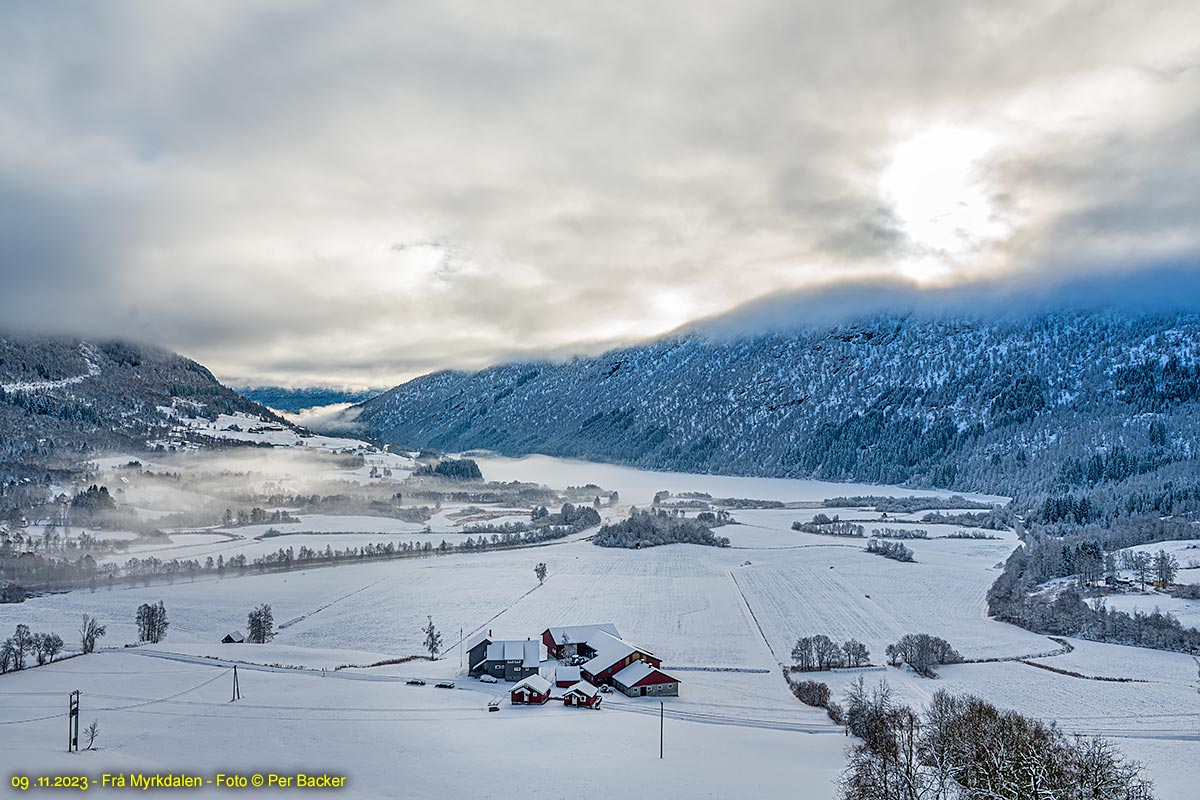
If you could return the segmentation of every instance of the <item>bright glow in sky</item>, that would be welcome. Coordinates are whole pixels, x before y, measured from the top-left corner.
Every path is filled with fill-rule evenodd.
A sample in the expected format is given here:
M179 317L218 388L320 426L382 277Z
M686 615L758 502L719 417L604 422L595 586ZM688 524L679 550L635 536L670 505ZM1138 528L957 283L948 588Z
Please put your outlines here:
M933 278L950 271L955 265L969 260L983 245L1004 236L1004 226L998 221L983 171L984 159L996 143L991 135L964 128L942 127L926 131L897 145L880 180L881 196L891 207L899 223L900 231L908 240L912 253L901 260L900 269L917 280Z
M682 0L624 6L567 0L548 15L545 2L347 4L316 0L266 0L254 4L117 1L101 4L12 3L0 34L0 324L10 328L135 338L184 352L234 384L385 386L439 368L471 369L514 358L592 353L655 336L760 299L822 287L906 279L922 287L1137 270L1147 265L1200 262L1200 4L1190 0L1077 4L1047 0L929 4L750 1L706 3L704 15Z

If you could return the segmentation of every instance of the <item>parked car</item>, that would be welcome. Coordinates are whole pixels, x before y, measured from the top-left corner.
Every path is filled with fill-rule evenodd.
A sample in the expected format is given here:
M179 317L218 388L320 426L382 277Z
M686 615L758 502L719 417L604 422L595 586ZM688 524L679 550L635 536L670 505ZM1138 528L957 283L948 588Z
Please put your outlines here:
M409 685L416 686L423 686L427 684L424 680L417 678L413 678L405 682Z
M479 680L484 683L494 684L498 682L497 678L495 676L488 674L484 674L480 676Z
M450 689L455 689L455 683L451 681L441 681L435 684L435 688Z
M606 684L602 684L602 685L598 687L599 691L603 693L611 693L612 690L611 687Z

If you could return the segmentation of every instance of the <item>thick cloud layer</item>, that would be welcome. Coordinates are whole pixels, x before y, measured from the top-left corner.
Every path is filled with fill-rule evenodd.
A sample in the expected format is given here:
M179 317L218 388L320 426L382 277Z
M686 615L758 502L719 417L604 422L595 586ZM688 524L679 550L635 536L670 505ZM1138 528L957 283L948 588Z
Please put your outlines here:
M148 339L199 358L230 383L382 386L442 366L470 368L520 355L586 352L655 335L768 295L852 281L905 281L920 286L1118 271L1197 260L1200 228L1200 6L1194 2L842 3L318 3L28 3L6 9L0 46L0 325Z

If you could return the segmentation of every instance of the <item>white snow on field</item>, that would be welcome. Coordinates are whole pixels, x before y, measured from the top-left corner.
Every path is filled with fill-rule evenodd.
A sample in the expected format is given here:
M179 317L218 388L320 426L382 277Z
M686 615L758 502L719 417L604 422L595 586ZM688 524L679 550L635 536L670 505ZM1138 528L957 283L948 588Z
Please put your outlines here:
M1179 541L1168 541L1127 548L1130 553L1142 552L1153 557L1161 550L1176 557L1180 568L1179 581L1184 582L1200 582L1200 541L1192 540L1183 540Z
M201 770L325 769L351 777L347 797L422 797L437 794L539 798L592 796L598 789L652 790L665 798L745 797L748 774L756 797L833 797L847 739L822 714L795 701L779 673L797 637L819 633L866 642L877 665L887 644L914 631L941 635L972 659L1033 657L1059 647L1047 638L986 618L985 595L1017 538L908 540L917 563L900 563L864 553L866 541L795 532L789 526L822 508L733 511L737 524L720 527L731 548L676 545L638 550L597 548L581 534L532 548L369 562L261 575L177 578L175 583L69 592L0 606L0 633L19 623L72 640L82 614L95 614L108 629L102 653L1 677L0 723L60 713L65 691L84 691L84 722L101 719L102 751L68 757L61 753L62 718L0 727L0 750L31 770L62 771L85 762L96 769ZM1067 730L1110 735L1126 753L1147 762L1162 799L1185 798L1199 776L1195 666L1187 656L1075 641L1076 651L1038 662L1095 676L1141 678L1147 683L1098 682L1050 672L1017 661L949 666L933 681L890 668L865 673L868 682L886 676L904 701L923 703L939 688L978 694L1001 706L1060 722ZM460 638L482 628L505 638L537 637L549 625L615 622L623 636L662 657L664 670L683 680L680 698L666 698L666 760L658 761L658 701L607 695L601 711L511 707L505 683L489 686L463 676ZM622 504L601 513L618 517L663 489L811 503L844 494L921 494L903 488L671 475L533 458L481 460L486 478L617 488ZM372 516L303 515L300 523L231 528L234 541L209 531L145 549L160 558L247 555L289 547L344 547L410 538L460 540L463 504L446 503L429 527ZM330 467L293 450L267 452L279 474L251 473L255 485L285 486L287 471L304 481ZM246 627L248 611L270 602L279 633L270 645L221 645L223 635ZM171 626L162 644L134 648L136 608L163 600ZM367 669L334 669L423 654L422 627L430 617L444 636L442 658ZM888 520L893 527L920 527L939 538L961 528ZM820 675L840 697L855 670ZM238 662L244 700L230 704L231 662ZM525 510L491 507L492 522L524 518ZM323 532L257 539L268 528ZM871 512L828 509L832 513L876 524ZM532 568L545 561L549 578L540 586ZM238 475L245 458L230 453L227 467ZM456 680L456 690L434 689L434 678ZM404 684L411 675L428 680L423 688ZM487 704L498 697L503 710L489 714Z
M998 706L1057 723L1069 733L1104 736L1111 739L1125 755L1148 765L1147 775L1156 781L1159 798L1193 798L1200 745L1200 712L1196 706L1197 670L1195 662L1187 655L1073 640L1074 652L1065 655L1035 660L1043 664L1092 676L1139 678L1146 683L1103 682L1061 675L1018 662L967 664L939 667L937 680L924 679L902 670L888 669L885 674L842 671L821 676L839 696L860 673L870 686L885 676L901 701L913 704L927 703L935 691L943 689L954 694L974 694Z
M615 703L601 711L570 709L557 704L523 709L502 702L500 713L487 713L490 693L461 688L452 690L407 686L401 681L360 680L357 675L239 669L243 700L230 703L232 677L226 668L168 661L133 653L96 655L6 677L0 684L6 700L18 695L21 708L0 707L0 721L61 713L63 693L76 686L82 691L83 720L101 719L100 750L69 756L62 752L63 718L23 724L18 738L0 726L6 760L26 774L184 771L210 777L217 772L323 772L348 776L347 788L318 795L359 798L434 797L588 797L601 788L653 789L662 798L745 797L746 775L752 774L755 796L790 797L802 786L805 798L830 798L845 739L811 709L795 711L794 717L825 732L812 734L749 721L738 724L668 717L665 726L665 758L660 761L657 701ZM294 789L254 793L272 797L297 796ZM203 795L228 796L229 792L206 786Z
M1200 628L1200 600L1176 598L1161 593L1145 594L1110 594L1103 599L1108 608L1132 613L1135 609L1147 613L1157 610L1174 615L1184 627Z
M657 491L668 490L677 493L687 491L705 491L716 497L731 497L778 500L786 502L815 501L841 496L871 495L906 497L911 495L948 497L957 494L979 502L1004 503L1009 499L999 496L862 484L801 480L691 474L640 470L628 467L535 455L517 458L489 455L473 456L488 480L552 482L555 486L597 484L603 488L619 492L623 504L648 505Z

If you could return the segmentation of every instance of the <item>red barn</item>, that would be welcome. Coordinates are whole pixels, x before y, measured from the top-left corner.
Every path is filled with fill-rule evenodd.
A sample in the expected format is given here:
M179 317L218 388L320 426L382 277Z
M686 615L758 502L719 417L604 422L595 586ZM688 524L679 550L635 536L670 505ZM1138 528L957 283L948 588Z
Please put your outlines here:
M575 707L599 708L602 701L602 696L596 687L585 681L581 681L568 688L563 695L564 705Z
M567 658L575 656L592 657L596 649L589 645L589 640L602 632L614 637L620 637L617 628L611 623L598 624L554 627L545 630L542 635L542 640L546 647L550 658Z
M551 683L540 675L531 675L517 683L510 692L510 699L512 704L544 704L549 700L551 689Z
M613 676L634 662L645 662L654 667L661 667L661 659L647 651L622 639L600 631L588 641L594 649L595 656L581 667L582 677L595 685L611 683Z
M679 681L644 661L638 661L624 668L613 677L613 686L630 697L649 696L679 696Z

